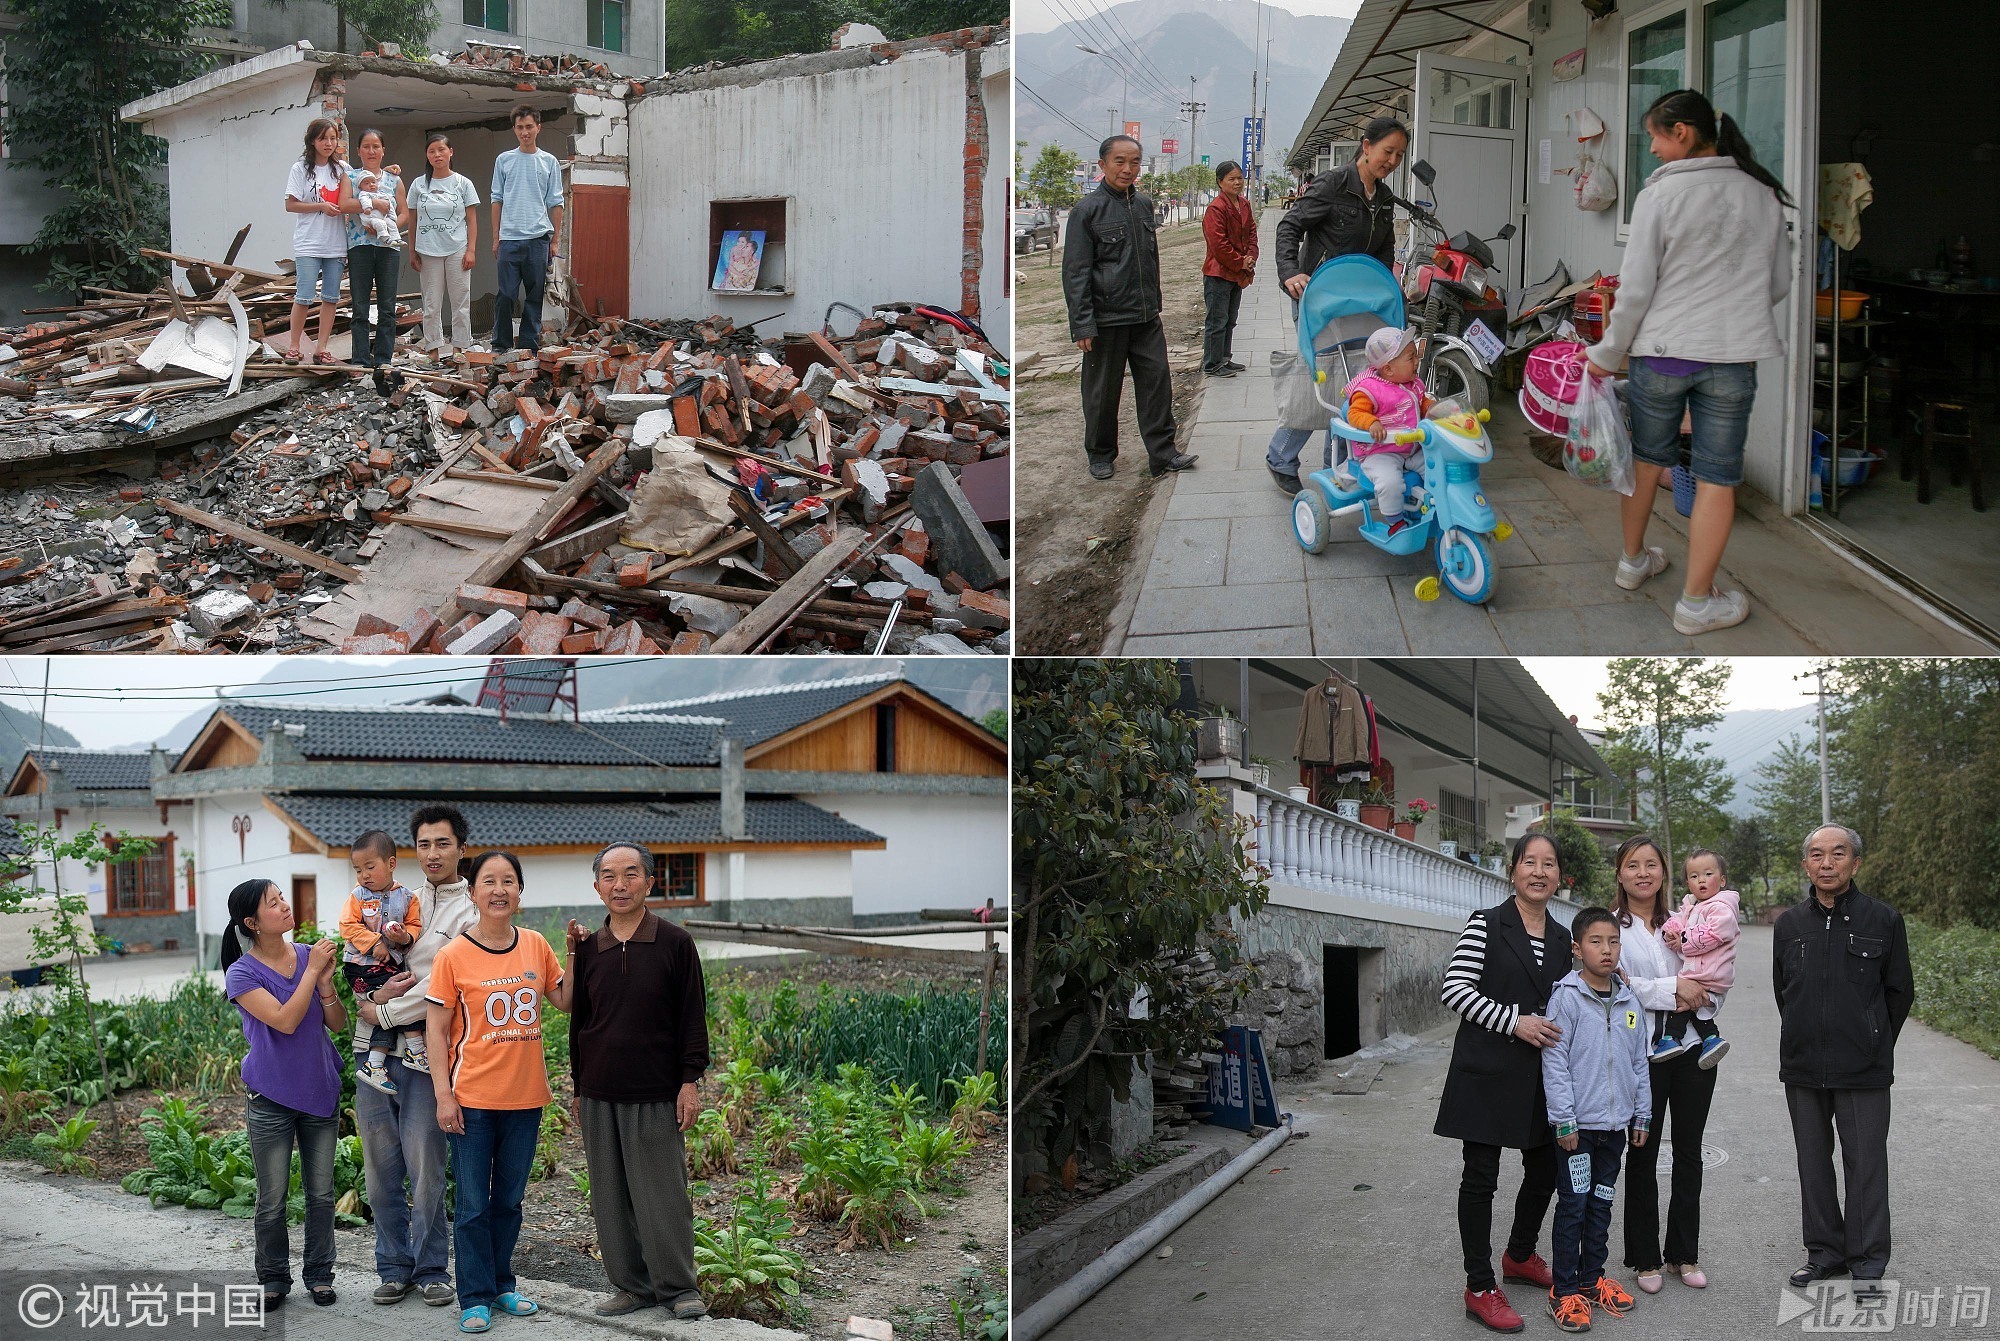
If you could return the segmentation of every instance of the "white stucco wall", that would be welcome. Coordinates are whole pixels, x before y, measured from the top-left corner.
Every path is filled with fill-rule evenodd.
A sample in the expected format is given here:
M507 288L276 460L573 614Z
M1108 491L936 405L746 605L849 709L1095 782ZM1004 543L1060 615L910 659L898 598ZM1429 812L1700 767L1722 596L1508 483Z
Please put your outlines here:
M749 85L656 94L636 104L632 116L631 304L637 318L686 318L720 312L741 324L785 312L763 331L818 329L829 304L840 300L861 308L884 300L926 302L956 309L960 300L965 95L963 55L929 51L909 53L890 63ZM709 205L720 198L787 198L792 201L786 243L789 295L747 296L710 293ZM992 130L1003 175L1010 155L1003 119Z
M65 808L59 832L64 840L70 840L94 823L108 833L128 833L135 837L158 838L172 832L176 838L174 885L176 909L185 908L185 887L182 860L191 817L186 807L172 807L167 824L161 824L156 806ZM92 915L105 914L105 866L101 863L93 867L73 858L60 863L60 884L55 883L54 863L38 863L34 878L42 888L67 894L87 893ZM38 816L31 813L18 817L23 825L45 825L55 822L52 812Z
M887 848L853 853L854 912L857 916L895 912L913 912L921 908L976 907L992 897L1000 908L1007 906L1009 857L1008 808L1005 796L919 796L854 793L801 798L885 837Z
M1011 42L1002 42L982 52L982 86L988 136L988 160L983 193L983 238L980 325L999 349L1009 353L1012 347L1012 298L1006 280L1011 263L1010 184L1013 163Z

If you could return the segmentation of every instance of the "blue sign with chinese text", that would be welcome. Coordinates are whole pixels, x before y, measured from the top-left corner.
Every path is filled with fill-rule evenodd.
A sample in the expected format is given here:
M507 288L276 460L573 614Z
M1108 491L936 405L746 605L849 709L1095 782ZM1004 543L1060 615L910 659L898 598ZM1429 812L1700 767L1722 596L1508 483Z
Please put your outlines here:
M1229 1026L1225 1031L1220 1060L1209 1063L1207 1092L1208 1122L1248 1132L1255 1124L1274 1128L1280 1124L1272 1083L1259 1031L1242 1026Z

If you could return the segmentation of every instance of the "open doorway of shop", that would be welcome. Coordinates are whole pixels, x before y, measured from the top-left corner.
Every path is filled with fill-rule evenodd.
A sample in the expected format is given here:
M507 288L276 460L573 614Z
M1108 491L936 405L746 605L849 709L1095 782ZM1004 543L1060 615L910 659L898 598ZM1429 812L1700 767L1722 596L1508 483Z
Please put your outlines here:
M1348 1056L1385 1037L1382 1025L1382 978L1385 954L1383 950L1327 944L1323 946L1323 993L1325 1057L1330 1060Z
M1990 42L1960 40L1992 24L1955 0L1903 0L1891 18L1876 0L1820 0L1819 164L1859 166L1873 199L1855 215L1851 207L1861 182L1847 168L1836 169L1835 203L1821 201L1822 234L1850 222L1860 239L1838 255L1840 290L1866 299L1850 321L1843 312L1816 322L1811 376L1814 429L1839 446L1839 475L1818 461L1815 515L1840 542L1992 638L2000 638L2000 444L2000 113L1980 73ZM1821 242L1818 288L1828 289L1833 249Z

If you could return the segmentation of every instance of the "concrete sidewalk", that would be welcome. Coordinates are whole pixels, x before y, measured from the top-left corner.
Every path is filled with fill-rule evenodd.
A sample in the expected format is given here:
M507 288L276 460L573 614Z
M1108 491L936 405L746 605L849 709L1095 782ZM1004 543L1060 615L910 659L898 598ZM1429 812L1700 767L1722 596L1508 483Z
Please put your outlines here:
M1689 639L1670 623L1687 554L1686 527L1663 490L1647 542L1664 547L1674 566L1636 593L1618 589L1612 577L1622 547L1615 493L1586 486L1536 461L1527 447L1525 422L1504 390L1493 398L1495 461L1482 472L1487 492L1517 533L1499 547L1497 593L1486 607L1471 607L1448 595L1424 604L1413 595L1418 578L1435 571L1429 554L1391 557L1359 538L1355 518L1337 518L1328 551L1314 557L1301 551L1290 533L1289 501L1268 475L1263 456L1276 425L1267 351L1297 347L1289 302L1271 276L1278 209L1262 217L1263 272L1245 293L1235 339L1236 360L1250 369L1232 379L1208 379L1181 449L1201 455L1200 466L1158 484L1173 491L1149 554L1138 555L1128 621L1108 639L1105 654L1538 655L1551 653L1922 654L1989 650L1892 594L1811 537L1766 500L1744 489L1719 583L1750 593L1752 618L1736 628ZM1319 468L1324 438L1316 433L1305 454L1307 470Z
M252 1273L251 1222L170 1205L150 1210L146 1199L122 1193L115 1184L48 1174L32 1164L0 1163L0 1272L45 1273L51 1285L80 1272L150 1272L148 1279L185 1287L198 1272L231 1272L237 1280ZM414 1295L393 1306L375 1306L368 1298L375 1284L372 1232L337 1231L336 1304L316 1308L298 1285L280 1315L292 1341L387 1341L391 1338L456 1336L457 1307L430 1307ZM494 1335L529 1327L540 1337L619 1338L630 1336L673 1338L677 1341L804 1341L802 1334L765 1328L747 1321L707 1319L687 1324L656 1308L616 1318L598 1318L590 1311L601 1296L556 1282L523 1280L520 1289L544 1309L532 1319L495 1319ZM302 1229L291 1229L293 1274L299 1271ZM11 1315L14 1300L0 1300ZM0 1335L15 1335L0 1324Z
M1149 1257L1117 1279L1049 1334L1061 1341L1138 1335L1153 1341L1208 1341L1218 1336L1294 1341L1319 1337L1470 1338L1489 1334L1462 1314L1463 1275L1455 1216L1461 1147L1432 1134L1453 1032L1445 1028L1389 1065L1367 1095L1332 1095L1325 1086L1279 1087L1279 1101L1309 1138L1290 1141L1171 1237L1172 1258ZM1770 986L1770 930L1752 926L1737 962L1738 982L1718 1022L1732 1046L1721 1072L1706 1136L1701 1250L1710 1288L1691 1291L1673 1278L1623 1319L1596 1317L1593 1330L1627 1340L1768 1336L1788 1299L1794 1320L1805 1297L1786 1288L1786 1275L1804 1260L1795 1156L1777 1064L1777 1017ZM1928 1329L1913 1320L1902 1331L1942 1336L1994 1335L2000 1316L1987 1308L1980 1328L1949 1325L1949 1309L1958 1289L2000 1287L1991 1245L1993 1189L2000 1184L2000 1147L1990 1133L2000 1094L2000 1062L1911 1020L1899 1040L1890 1149L1895 1254L1888 1275L1910 1294L1942 1290L1941 1317ZM1557 1335L1538 1289L1517 1284L1505 1287L1532 1335ZM1520 1176L1518 1157L1504 1164L1494 1218L1498 1254ZM1625 1191L1621 1174L1608 1269L1632 1289L1621 1260ZM1663 1204L1671 1154L1663 1149L1660 1167ZM1549 1253L1548 1223L1539 1247Z

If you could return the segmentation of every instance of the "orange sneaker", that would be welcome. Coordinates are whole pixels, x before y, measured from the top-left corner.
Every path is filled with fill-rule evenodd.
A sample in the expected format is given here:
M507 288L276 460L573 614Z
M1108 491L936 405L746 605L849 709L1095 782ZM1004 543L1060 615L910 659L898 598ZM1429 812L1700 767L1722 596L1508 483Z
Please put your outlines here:
M1591 1312L1589 1300L1583 1294L1569 1294L1558 1299L1551 1290L1547 1311L1560 1330L1569 1333L1588 1332L1591 1328Z
M1613 1316L1621 1316L1635 1306L1636 1299L1608 1275L1601 1275L1592 1292L1592 1298L1597 1306Z

